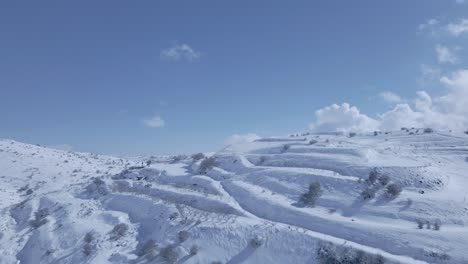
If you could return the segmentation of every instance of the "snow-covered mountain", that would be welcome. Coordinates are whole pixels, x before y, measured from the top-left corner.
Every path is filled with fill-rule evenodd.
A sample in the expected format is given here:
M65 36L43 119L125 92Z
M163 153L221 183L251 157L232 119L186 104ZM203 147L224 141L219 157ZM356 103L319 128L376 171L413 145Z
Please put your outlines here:
M441 132L425 133L421 128L365 135L307 134L277 138L265 138L229 146L211 156L143 157L132 160L93 154L62 151L8 140L0 140L0 263L231 263L468 263L468 135L463 133Z

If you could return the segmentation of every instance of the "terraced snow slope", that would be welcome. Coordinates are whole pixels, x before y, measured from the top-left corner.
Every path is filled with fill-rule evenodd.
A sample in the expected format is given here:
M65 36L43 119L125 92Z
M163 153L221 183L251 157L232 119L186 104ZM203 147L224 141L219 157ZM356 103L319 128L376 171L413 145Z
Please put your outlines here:
M227 147L213 155L214 165L200 175L201 160L195 161L186 156L151 158L140 157L130 160L86 153L67 152L0 139L0 263L277 263L319 263L316 255L318 248L328 241L342 248L384 257L386 263L468 263L468 136L460 133L423 133L412 130L376 135L359 135L352 138L335 134L263 139ZM321 184L322 193L313 208L298 202L313 181ZM374 167L380 179L384 174L391 180L385 186L379 182L373 184L366 181ZM385 188L391 184L402 186L402 192L395 197L389 196ZM366 189L374 190L376 196L365 200L360 195ZM418 229L418 220L423 220L423 229ZM434 228L437 221L442 224L439 231Z

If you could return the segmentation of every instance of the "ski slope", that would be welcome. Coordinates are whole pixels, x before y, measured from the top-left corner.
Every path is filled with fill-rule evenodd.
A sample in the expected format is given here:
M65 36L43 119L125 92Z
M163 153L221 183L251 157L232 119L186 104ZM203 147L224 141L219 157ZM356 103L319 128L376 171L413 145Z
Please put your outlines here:
M382 256L386 263L468 263L468 135L452 132L425 133L421 130L412 130L350 136L337 134L309 134L263 139L229 146L213 154L214 166L200 174L202 160L194 161L190 156L121 158L87 153L69 152L7 140L0 140L0 263L194 263L319 263L316 250L325 242L369 254ZM368 174L375 169L403 188L397 197L388 196L385 186L367 182ZM321 184L322 192L314 207L304 206L298 202L313 181ZM418 228L417 219L442 223L440 230ZM360 195L367 188L376 189L375 197L365 200Z

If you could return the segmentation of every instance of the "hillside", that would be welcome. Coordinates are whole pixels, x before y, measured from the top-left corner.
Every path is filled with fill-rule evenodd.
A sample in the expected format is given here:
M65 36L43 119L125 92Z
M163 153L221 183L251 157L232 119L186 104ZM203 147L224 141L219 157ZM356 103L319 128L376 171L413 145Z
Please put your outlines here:
M350 135L330 134L305 134L286 137L266 138L229 146L207 158L196 160L189 156L121 158L85 153L69 152L7 140L0 140L0 263L259 263L326 263L326 255L351 256L356 263L404 263L468 263L467 245L468 241L468 134L447 132L423 133L423 130L410 129L387 133ZM398 189L391 195L388 190L389 185ZM312 182L315 187L306 195Z

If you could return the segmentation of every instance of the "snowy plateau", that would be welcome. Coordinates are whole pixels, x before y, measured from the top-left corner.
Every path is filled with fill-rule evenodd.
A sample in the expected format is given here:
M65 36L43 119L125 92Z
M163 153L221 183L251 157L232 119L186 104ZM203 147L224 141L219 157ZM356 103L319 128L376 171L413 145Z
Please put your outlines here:
M176 156L118 157L59 150L5 139L0 141L0 264L71 263L207 263L269 263L468 263L468 135L462 132L428 131L421 129L405 129L400 131L363 134L321 134L305 133L282 137L262 138L230 145L215 153Z

